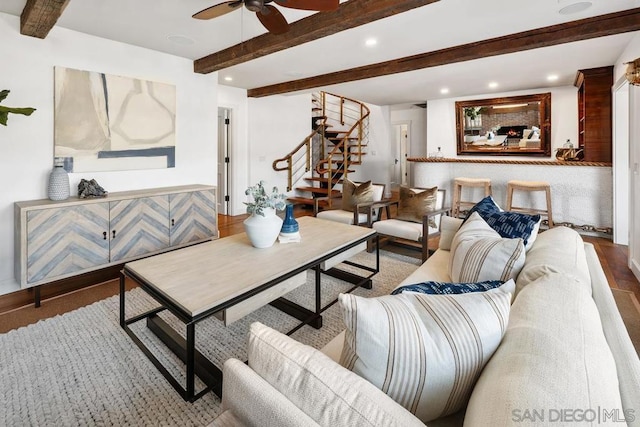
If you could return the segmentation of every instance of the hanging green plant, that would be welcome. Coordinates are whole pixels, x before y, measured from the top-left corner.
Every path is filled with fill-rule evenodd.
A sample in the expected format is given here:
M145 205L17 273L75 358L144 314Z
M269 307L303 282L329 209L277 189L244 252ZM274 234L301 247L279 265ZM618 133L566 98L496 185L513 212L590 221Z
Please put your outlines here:
M0 124L6 126L7 126L7 122L9 113L17 114L21 114L26 116L30 116L36 109L32 108L18 108L8 107L0 105ZM7 97L10 92L9 90L2 90L0 93L0 103Z

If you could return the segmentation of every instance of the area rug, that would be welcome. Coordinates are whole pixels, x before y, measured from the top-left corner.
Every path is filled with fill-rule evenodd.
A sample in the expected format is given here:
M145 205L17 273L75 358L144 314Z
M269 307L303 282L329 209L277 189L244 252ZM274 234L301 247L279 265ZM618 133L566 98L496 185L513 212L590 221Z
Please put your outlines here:
M203 426L211 422L220 412L220 400L211 392L193 404L185 402L119 326L119 299L115 296L65 314L0 335L0 376L2 383L0 390L0 425L61 426L93 425L110 426ZM267 305L228 327L215 318L205 320L196 327L197 348L218 366L230 356L245 360L246 334L251 323L258 321L284 332L295 326L297 321ZM381 250L381 272L375 276L373 290L357 289L354 293L369 297L387 294L401 281L414 271L420 263L417 259ZM295 333L294 338L319 349L344 328L337 303L323 314L323 327L319 330L306 326ZM180 380L184 382L184 366L139 322L132 327ZM154 302L139 288L127 293L127 317L155 306ZM314 301L313 272L308 272L307 284L290 293L287 297L312 309ZM323 276L323 299L328 302L350 286L339 280ZM373 254L361 253L351 260L373 266L375 261ZM171 315L161 314L165 320L180 331L184 331L184 325Z
M640 305L634 293L630 291L618 289L612 289L613 296L624 323L637 353L640 355Z

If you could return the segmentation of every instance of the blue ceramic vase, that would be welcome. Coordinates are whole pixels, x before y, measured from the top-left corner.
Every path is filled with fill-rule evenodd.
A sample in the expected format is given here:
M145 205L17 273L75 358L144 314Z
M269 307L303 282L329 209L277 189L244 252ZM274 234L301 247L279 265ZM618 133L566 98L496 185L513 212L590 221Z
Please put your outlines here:
M282 225L281 232L285 234L295 233L299 231L299 225L294 216L293 212L294 204L287 204L285 211L285 217Z

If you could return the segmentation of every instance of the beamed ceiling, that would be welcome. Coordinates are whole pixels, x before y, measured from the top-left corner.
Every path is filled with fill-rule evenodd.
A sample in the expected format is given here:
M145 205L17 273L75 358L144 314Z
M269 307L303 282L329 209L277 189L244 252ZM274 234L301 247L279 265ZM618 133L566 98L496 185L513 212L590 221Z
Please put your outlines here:
M217 72L220 83L247 89L250 96L305 92L321 88L380 105L423 102L432 99L488 93L487 81L499 81L499 91L522 90L560 85L570 85L577 69L612 65L640 30L640 0L594 0L591 9L572 15L560 15L557 8L568 0L513 1L493 0L423 0L419 1L355 0L343 1L337 11L314 13L278 7L290 23L290 31L280 37L266 33L253 13L242 8L209 21L193 20L190 15L220 1L196 0L181 2L167 0L3 0L0 11L21 16L20 33L45 39L54 25L193 59L195 73ZM366 38L376 38L379 44L370 48L363 46ZM550 83L545 79L548 73L559 74L558 82ZM441 87L450 88L449 95L438 94Z

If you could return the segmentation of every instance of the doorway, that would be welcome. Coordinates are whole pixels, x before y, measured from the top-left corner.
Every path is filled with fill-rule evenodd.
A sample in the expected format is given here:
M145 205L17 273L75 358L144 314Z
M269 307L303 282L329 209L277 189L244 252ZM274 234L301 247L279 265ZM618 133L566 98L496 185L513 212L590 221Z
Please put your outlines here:
M217 208L219 214L230 215L230 184L231 162L230 150L232 141L231 122L232 110L228 108L218 107L218 155L217 178L218 185L217 198Z
M410 122L394 123L393 125L394 143L394 160L391 184L392 190L402 185L408 185L409 179L407 164L408 148L410 145Z

